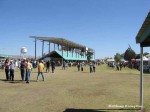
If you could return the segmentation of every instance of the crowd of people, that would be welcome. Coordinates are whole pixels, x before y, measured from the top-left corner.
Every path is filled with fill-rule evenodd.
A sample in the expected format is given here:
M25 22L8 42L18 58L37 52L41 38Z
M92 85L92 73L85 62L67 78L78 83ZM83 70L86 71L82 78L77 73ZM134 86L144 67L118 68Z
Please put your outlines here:
M90 68L90 73L95 72L96 64L95 62L86 63L84 62L78 62L77 65L78 71L81 71L79 70L83 71L84 69L84 65L85 67L88 63Z
M37 80L38 82L40 74L42 75L43 80L44 82L44 66L43 61L39 60L41 61L37 62L29 59L22 59L18 61L17 65L17 67L15 63L17 62L14 60L12 60L6 59L4 65L4 66L6 77L7 82L9 80L14 81L14 72L15 68L19 68L20 69L21 79L22 81L26 81L26 83L29 83L30 81L30 77L32 69L38 67L38 71Z
M116 68L116 70L121 71L123 69L121 68L126 68L128 65L128 63L122 62L117 62L119 63L115 62L108 62L107 64L109 67Z
M26 81L26 83L30 83L30 76L32 72L31 72L33 68L37 68L38 69L37 78L36 80L39 81L40 77L41 74L43 81L45 80L44 73L44 72L49 73L51 71L53 73L54 73L56 64L58 66L62 66L63 71L64 70L69 66L69 67L73 66L77 66L79 72L80 70L83 71L84 71L84 67L88 64L89 64L90 72L90 73L95 72L96 64L97 63L93 62L88 63L83 61L84 62L78 61L79 62L64 61L61 63L58 61L59 62L55 63L54 59L46 61L40 60L39 61L30 59L27 59L23 58L25 59L13 60L6 59L4 63L4 67L6 76L6 80L8 81L11 80L9 81L14 81L14 74L15 68L19 69L21 77L22 82L23 81Z

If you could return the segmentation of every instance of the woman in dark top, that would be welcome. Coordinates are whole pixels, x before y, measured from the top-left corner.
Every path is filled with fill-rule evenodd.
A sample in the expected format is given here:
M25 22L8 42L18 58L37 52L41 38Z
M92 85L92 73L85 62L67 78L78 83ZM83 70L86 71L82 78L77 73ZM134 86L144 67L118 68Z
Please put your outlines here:
M22 60L20 66L21 74L21 78L23 82L24 78L26 70L26 65L25 60Z
M6 80L9 80L10 79L9 72L9 68L8 59L6 59L5 64L5 68Z

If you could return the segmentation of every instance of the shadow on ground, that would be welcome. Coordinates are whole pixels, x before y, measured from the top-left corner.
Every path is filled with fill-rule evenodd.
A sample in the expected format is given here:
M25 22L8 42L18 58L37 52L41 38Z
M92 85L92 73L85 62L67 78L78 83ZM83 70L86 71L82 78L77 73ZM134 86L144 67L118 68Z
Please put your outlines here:
M119 109L77 109L69 108L71 109L67 109L64 111L62 112L110 112L114 111L112 112L116 111L116 112L121 110L124 111L128 111L126 110L131 111L136 111L137 110L137 111L141 109L122 109L123 108Z
M15 80L13 81L4 79L0 79L0 81L4 81L6 83L10 83L14 84L21 83L25 83L26 81L19 80ZM30 80L30 82L38 82L35 80Z

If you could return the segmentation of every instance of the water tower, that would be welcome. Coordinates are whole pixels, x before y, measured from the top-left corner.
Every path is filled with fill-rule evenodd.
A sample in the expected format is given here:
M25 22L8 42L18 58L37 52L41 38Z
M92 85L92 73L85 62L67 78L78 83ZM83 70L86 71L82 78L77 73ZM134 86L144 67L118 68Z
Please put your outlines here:
M26 47L22 47L20 52L23 58L24 58L24 56L27 52L27 48Z

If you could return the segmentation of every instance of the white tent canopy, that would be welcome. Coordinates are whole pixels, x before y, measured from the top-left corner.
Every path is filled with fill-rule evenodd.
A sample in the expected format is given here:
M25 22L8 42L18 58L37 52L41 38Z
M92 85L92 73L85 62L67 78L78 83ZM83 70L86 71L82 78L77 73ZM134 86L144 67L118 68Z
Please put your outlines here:
M144 56L143 57L143 61L148 61L149 59ZM142 59L136 59L137 63L138 62Z
M114 62L116 60L112 59L107 59L107 62Z

